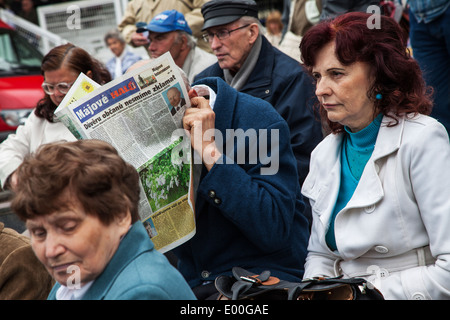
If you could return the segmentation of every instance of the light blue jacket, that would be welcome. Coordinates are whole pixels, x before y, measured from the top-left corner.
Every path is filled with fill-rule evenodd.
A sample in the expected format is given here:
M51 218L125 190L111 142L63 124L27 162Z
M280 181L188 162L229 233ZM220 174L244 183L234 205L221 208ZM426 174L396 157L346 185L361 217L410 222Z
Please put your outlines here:
M179 272L171 265L164 255L155 250L154 246L141 222L137 222L132 225L129 231L122 240L116 252L103 272L94 282L82 298L82 300L189 300L195 299L194 295L186 282ZM56 300L56 293L61 285L58 282L53 288L49 295L48 300Z
M121 67L123 75L126 72L128 68L143 58L134 53L130 51L126 51L122 59L122 65ZM106 64L106 66L109 71L111 75L112 79L114 79L118 77L119 76L115 74L116 62L116 57L112 57Z

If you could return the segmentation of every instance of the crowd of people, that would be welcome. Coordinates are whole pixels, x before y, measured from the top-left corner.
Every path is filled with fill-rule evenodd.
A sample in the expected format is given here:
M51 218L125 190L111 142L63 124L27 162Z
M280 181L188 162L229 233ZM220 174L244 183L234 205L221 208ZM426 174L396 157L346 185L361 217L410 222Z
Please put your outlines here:
M129 3L124 20L104 38L115 57L105 65L81 48L68 43L51 49L42 60L43 89L45 95L25 124L0 145L0 186L13 192L12 209L26 223L27 235L21 235L0 225L0 258L9 264L0 263L0 284L15 280L22 287L0 286L0 297L16 299L130 299L219 299L215 278L230 274L236 265L256 274L269 270L276 278L296 282L315 277L369 278L386 299L450 299L450 243L447 230L450 226L450 199L445 191L450 177L450 149L448 129L450 114L450 38L449 31L450 3L446 1L410 1L409 10L411 53L401 25L393 17L377 15L378 27L370 28L368 22L374 16L365 9L378 1L356 1L355 7L342 7L339 1L292 1L287 26L284 13L269 14L264 27L255 0L159 1L135 0ZM192 148L203 162L193 169L199 180L195 203L196 235L171 251L171 259L157 251L139 217L139 175L107 141L77 140L61 122L54 120L54 112L81 72L102 85L121 75L136 63L140 65L169 51L184 77L191 105L184 114L182 124L190 136ZM256 146L271 141L270 152L277 155L277 170L264 175L267 164L260 158L239 162L224 153L226 142L204 134L210 129L225 135L228 129L267 130L269 137L256 136ZM299 51L296 59L283 50L283 38L292 32ZM148 60L130 55L126 45L147 47ZM24 267L36 267L32 278ZM245 151L255 148L246 140Z

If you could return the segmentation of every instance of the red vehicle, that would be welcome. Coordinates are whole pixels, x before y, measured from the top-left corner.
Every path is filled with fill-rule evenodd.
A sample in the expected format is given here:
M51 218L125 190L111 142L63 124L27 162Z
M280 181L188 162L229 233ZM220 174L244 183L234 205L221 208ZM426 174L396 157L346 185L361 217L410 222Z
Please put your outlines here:
M35 107L37 103L44 95L41 85L43 80L40 70L43 55L24 38L19 35L16 31L4 22L0 20L0 142L4 140L9 134L15 132L18 125L22 124Z

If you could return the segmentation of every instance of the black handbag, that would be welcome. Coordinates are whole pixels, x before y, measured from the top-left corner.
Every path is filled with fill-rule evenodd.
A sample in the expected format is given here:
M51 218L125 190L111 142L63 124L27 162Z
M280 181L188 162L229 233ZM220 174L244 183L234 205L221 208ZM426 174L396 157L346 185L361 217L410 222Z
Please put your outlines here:
M343 279L342 277L330 278L316 278L304 280L301 282L294 282L286 281L270 275L270 271L265 271L258 275L239 267L234 267L232 270L233 276L220 276L215 279L215 285L220 294L218 299L225 300L384 300L383 295L363 278L353 278Z

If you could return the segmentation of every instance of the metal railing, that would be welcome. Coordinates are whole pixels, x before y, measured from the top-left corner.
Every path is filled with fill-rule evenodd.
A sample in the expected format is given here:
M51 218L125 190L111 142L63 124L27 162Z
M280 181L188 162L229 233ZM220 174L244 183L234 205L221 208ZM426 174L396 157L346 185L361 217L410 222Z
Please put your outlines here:
M12 27L22 36L39 49L44 56L50 49L58 45L64 44L68 42L64 38L45 29L26 20L21 18L6 10L0 8L0 19Z
M41 6L37 8L38 17L41 27L61 37L74 44L83 48L95 57L104 62L112 56L112 54L104 42L104 35L119 24L123 16L124 6L126 3L122 0L98 0L94 1L84 0L82 1L73 1L56 4Z
M19 17L8 11L0 9L0 18L5 22L14 27L19 33L33 44L45 55L49 50L58 45L70 42L83 48L96 58L105 63L114 56L104 42L104 35L112 29L116 28L121 21L129 0L97 0L95 1L85 0L80 1L70 1L57 4L45 5L37 7L39 26L36 25ZM130 50L143 57L148 57L145 49L129 47Z

